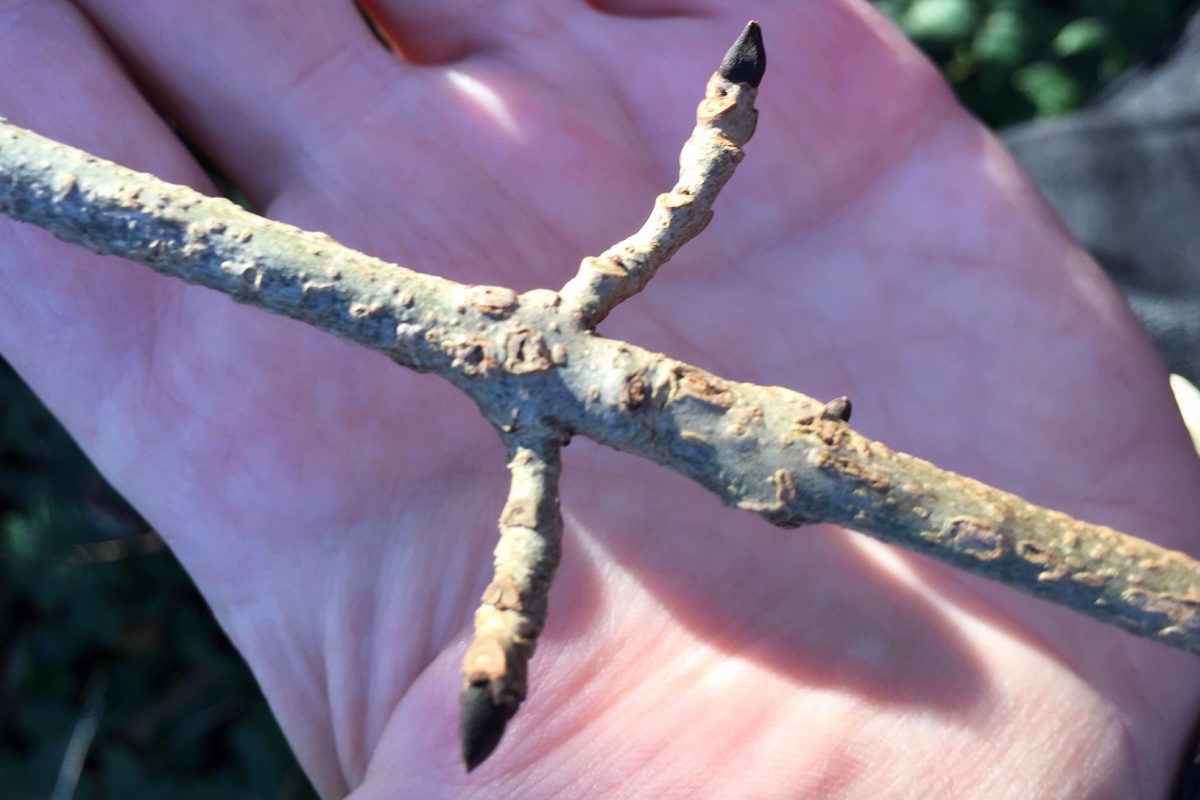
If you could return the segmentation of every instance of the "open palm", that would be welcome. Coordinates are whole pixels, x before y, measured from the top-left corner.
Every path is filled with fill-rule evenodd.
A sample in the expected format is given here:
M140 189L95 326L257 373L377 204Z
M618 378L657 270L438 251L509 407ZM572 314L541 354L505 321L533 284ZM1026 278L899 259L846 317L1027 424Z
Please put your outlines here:
M502 447L468 401L445 385L304 327L116 260L91 257L28 227L0 225L0 348L178 553L253 668L301 761L323 795L364 797L599 797L1160 796L1170 781L1200 693L1195 661L1035 601L827 527L779 532L660 469L581 441L565 453L566 554L525 704L492 760L467 777L456 760L457 671L506 488ZM787 385L819 397L850 394L862 432L1043 503L1177 547L1195 550L1200 478L1155 359L1110 287L1052 218L999 146L956 105L936 74L867 4L848 0L723 5L712 0L450 2L381 0L365 4L409 62L380 47L349 0L40 0L0 2L0 112L17 123L163 177L211 190L204 173L152 109L158 107L268 216L328 232L345 243L426 272L523 289L561 286L579 261L639 226L655 194L669 187L705 80L750 13L763 23L769 56L757 133L708 230L603 329L734 378Z

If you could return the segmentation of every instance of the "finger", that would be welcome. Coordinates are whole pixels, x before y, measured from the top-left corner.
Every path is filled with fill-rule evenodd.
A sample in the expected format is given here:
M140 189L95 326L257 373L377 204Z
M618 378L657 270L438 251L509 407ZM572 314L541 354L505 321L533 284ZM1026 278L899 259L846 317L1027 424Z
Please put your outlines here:
M113 42L147 93L236 184L256 205L265 206L296 162L307 158L332 131L350 123L397 75L392 57L377 42L351 2L231 0L183 0L165 4L154 0L76 0L106 37Z
M640 18L656 18L697 15L722 10L721 3L710 0L587 0L587 4L596 10L606 14Z
M487 0L467 0L463 2L439 2L435 0L418 0L414 2L399 2L395 0L366 0L360 4L365 12L385 37L405 59L418 64L447 64L461 60L472 52L484 48L490 40L489 23L493 20L490 12L496 4Z
M361 5L388 40L393 43L404 58L417 64L446 64L463 60L472 54L513 43L543 40L565 27L568 20L596 16L589 13L589 4L578 0L513 0L501 3L484 0L460 0L453 2L438 0L364 0Z
M106 396L145 341L159 310L182 287L116 259L101 259L31 228L4 219L0 236L0 349L80 439L97 437L102 408L94 399ZM0 113L43 134L176 182L212 190L200 169L132 85L85 18L68 3L59 0L19 1L0 2L0 101ZM78 363L74 371L54 368L67 355Z
M182 146L172 142L173 136L130 82L127 75L84 16L66 0L27 1L3 0L0 4L0 59L6 79L0 83L0 111L15 123L35 128L38 132L141 170L152 171L170 180L204 186L196 179L203 175Z

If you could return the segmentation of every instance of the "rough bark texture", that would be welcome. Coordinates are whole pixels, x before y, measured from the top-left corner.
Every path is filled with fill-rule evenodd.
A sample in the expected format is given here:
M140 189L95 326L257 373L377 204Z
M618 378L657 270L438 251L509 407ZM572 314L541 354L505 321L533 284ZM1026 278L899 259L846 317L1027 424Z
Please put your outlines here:
M123 168L0 121L0 210L98 252L122 256L385 353L402 366L443 376L471 396L509 444L514 486L501 520L495 577L476 616L476 637L464 661L463 752L469 769L488 755L526 691L526 666L545 618L545 598L557 559L561 526L557 501L558 449L573 434L652 459L700 483L727 504L757 513L781 528L822 521L849 527L1007 584L1183 650L1200 652L1200 563L1187 556L1044 508L867 439L848 426L849 404L842 399L826 404L787 389L732 382L661 354L595 335L595 326L616 304L641 290L664 261L707 223L716 194L732 173L754 128L756 84L765 63L758 29L752 23L708 85L693 134L683 149L679 183L659 199L643 228L599 257L587 260L561 293L542 288L519 295L503 287L469 286L418 273L345 248L326 236L260 218L233 204Z
M494 577L482 595L482 603L475 615L475 634L463 661L464 688L462 721L463 761L469 771L484 760L498 742L507 720L516 712L527 691L528 664L546 620L549 590L561 553L562 523L558 491L561 444L555 437L536 431L507 437L511 489L499 521L500 537L494 553Z
M4 123L0 125L0 210L100 253L112 253L310 324L385 353L402 366L441 375L466 391L501 432L551 428L645 456L699 482L727 503L751 511L784 528L825 520L896 543L1186 650L1200 653L1200 563L1182 554L1039 507L861 437L841 420L826 418L823 402L786 389L731 382L660 354L597 336L584 323L580 311L551 290L535 290L520 296L503 287L469 286L407 270L343 247L328 237L257 217L228 201L167 184Z
M716 72L708 82L706 94L697 111L697 124L680 154L680 173L678 181L670 192L659 195L649 218L638 232L611 247L599 256L584 258L577 275L562 288L561 294L568 304L578 309L586 326L595 327L619 303L643 289L662 265L681 247L701 232L711 221L713 201L744 156L742 148L754 133L758 114L753 104L758 91L752 85L732 83Z

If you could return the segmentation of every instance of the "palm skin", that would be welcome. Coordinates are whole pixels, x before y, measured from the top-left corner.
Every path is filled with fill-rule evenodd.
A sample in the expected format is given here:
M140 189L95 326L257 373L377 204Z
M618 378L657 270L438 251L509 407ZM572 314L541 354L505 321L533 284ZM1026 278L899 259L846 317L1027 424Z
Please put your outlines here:
M566 550L526 702L491 761L467 777L456 760L457 667L483 585L506 478L499 442L468 401L446 386L316 332L119 261L93 257L8 221L0 230L0 349L67 424L100 467L168 539L257 675L292 744L322 795L365 797L1161 797L1177 766L1200 691L1194 660L1026 597L830 528L777 531L661 469L580 441L565 453ZM1172 406L1161 369L1119 300L986 133L957 106L930 67L864 3L757 3L770 61L759 97L760 127L709 228L602 329L738 379L791 386L819 397L850 394L862 432L1045 504L1194 552L1200 473ZM447 3L373 2L369 8L419 66L398 62L373 41L348 1L9 0L0 4L0 114L123 163L211 191L203 174L142 98L163 107L269 217L327 231L344 243L431 273L522 289L561 286L579 261L640 225L655 193L668 188L704 82L749 12L715 3Z

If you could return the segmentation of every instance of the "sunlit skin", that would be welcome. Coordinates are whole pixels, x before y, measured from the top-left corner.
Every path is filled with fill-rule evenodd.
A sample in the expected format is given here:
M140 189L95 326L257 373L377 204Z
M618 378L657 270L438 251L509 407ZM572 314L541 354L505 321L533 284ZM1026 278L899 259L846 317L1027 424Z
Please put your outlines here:
M655 466L578 440L564 453L565 554L524 704L489 762L464 775L457 740L458 667L483 586L507 477L499 441L468 400L438 379L414 375L318 332L6 221L0 224L0 349L178 554L253 669L312 782L327 797L1015 797L1161 798L1179 766L1200 693L1198 661L1008 590L828 527L778 531ZM733 378L789 386L822 399L848 394L861 432L1040 502L1197 555L1200 468L1172 404L1164 371L1114 290L1056 221L1000 146L956 104L932 67L864 2L564 2L370 2L387 33L413 61L401 62L377 43L345 0L40 0L0 3L0 114L41 133L208 192L212 184L151 108L161 107L264 213L426 272L523 289L565 283L580 260L634 230L672 178L706 80L751 13L762 23L770 63L759 94L760 126L708 229L601 329Z

